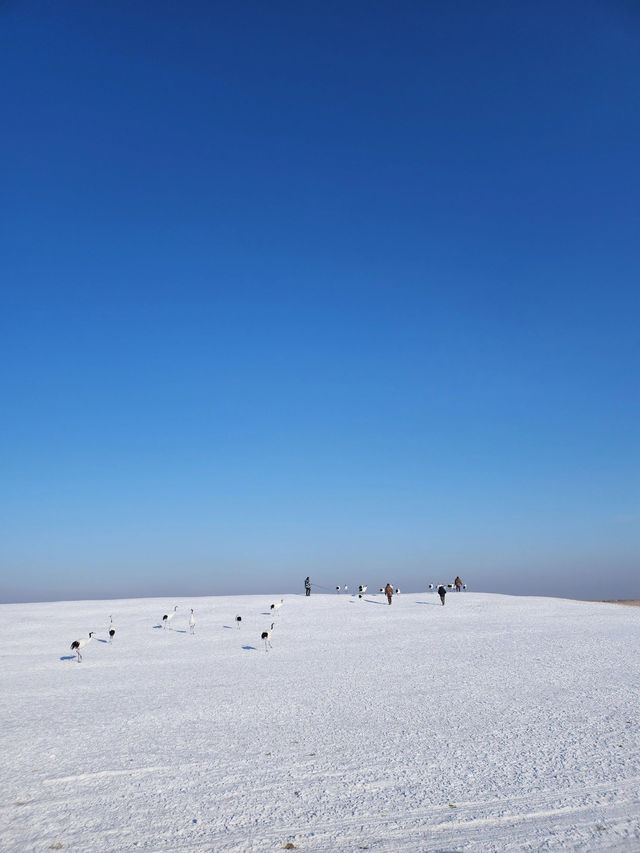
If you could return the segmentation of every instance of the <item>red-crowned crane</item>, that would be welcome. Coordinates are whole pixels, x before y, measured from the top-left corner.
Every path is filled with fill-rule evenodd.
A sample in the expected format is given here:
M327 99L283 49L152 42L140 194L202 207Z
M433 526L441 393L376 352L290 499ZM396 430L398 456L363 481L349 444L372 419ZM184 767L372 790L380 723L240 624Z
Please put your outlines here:
M271 639L271 630L262 631L261 638L264 642L265 646L265 651L268 652L269 648L272 648Z
M170 626L171 620L173 619L178 608L178 605L175 605L173 612L163 615L162 619L163 625L165 629Z
M74 641L71 643L70 650L77 652L77 661L80 662L82 661L81 649L85 647L93 638L95 632L89 632L88 636Z

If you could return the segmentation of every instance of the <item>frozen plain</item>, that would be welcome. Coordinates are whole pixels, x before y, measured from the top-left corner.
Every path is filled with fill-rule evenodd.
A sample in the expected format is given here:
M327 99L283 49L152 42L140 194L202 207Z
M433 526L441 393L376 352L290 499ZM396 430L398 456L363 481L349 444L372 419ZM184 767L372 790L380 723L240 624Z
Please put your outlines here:
M382 595L287 595L275 618L268 608L280 595L0 605L1 701L0 850L5 853L32 851L203 851L253 853L281 850L404 853L423 851L640 851L640 608L548 598L449 592L444 608L432 593L398 595L390 608ZM92 629L98 633L78 665L68 646ZM180 605L169 631L157 626L174 604ZM272 649L266 652L259 635L274 621ZM111 613L117 630L113 644L105 643ZM197 618L196 633L190 637L187 622L191 606Z

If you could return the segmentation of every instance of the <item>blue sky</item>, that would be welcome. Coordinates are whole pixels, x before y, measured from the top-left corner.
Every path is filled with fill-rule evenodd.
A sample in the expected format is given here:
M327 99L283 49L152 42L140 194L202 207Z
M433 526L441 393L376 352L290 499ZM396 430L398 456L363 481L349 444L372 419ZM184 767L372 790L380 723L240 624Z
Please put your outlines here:
M301 590L305 574L321 586L393 583L409 591L459 574L476 590L591 598L640 597L638 554L640 522L639 375L640 11L628 2L270 3L16 2L2 8L0 70L4 84L2 137L2 430L0 495L2 594L6 601Z

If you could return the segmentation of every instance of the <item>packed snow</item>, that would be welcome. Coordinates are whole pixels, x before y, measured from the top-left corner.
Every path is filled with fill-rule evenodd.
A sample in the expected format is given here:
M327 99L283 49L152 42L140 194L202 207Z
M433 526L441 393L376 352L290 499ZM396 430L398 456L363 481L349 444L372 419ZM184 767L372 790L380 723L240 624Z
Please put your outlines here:
M640 850L640 659L638 655L640 609L595 602L451 592L442 607L436 593L394 595L391 607L382 594L274 595L0 605L2 761L0 851L202 851L256 853L280 850L397 853L428 851ZM81 664L69 645L93 631L97 634L82 650ZM191 608L196 619L192 635L188 626ZM117 631L108 643L111 615ZM271 647L261 638L269 630Z

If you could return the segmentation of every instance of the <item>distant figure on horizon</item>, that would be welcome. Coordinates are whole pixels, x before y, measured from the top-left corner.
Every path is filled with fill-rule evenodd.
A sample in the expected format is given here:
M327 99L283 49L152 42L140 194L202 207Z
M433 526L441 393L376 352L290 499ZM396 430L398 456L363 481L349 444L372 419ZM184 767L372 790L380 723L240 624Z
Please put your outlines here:
M304 582L305 589L305 593L307 597L310 596L311 590L311 584L309 576L307 576Z
M461 578L457 576L454 582L455 587L457 592L460 592L463 584Z
M444 585L440 584L438 587L438 593L440 597L441 603L444 607L445 603L445 598L447 590L446 589Z
M388 582L384 589L384 593L386 594L388 600L388 604L391 605L392 601L393 592L393 588Z

